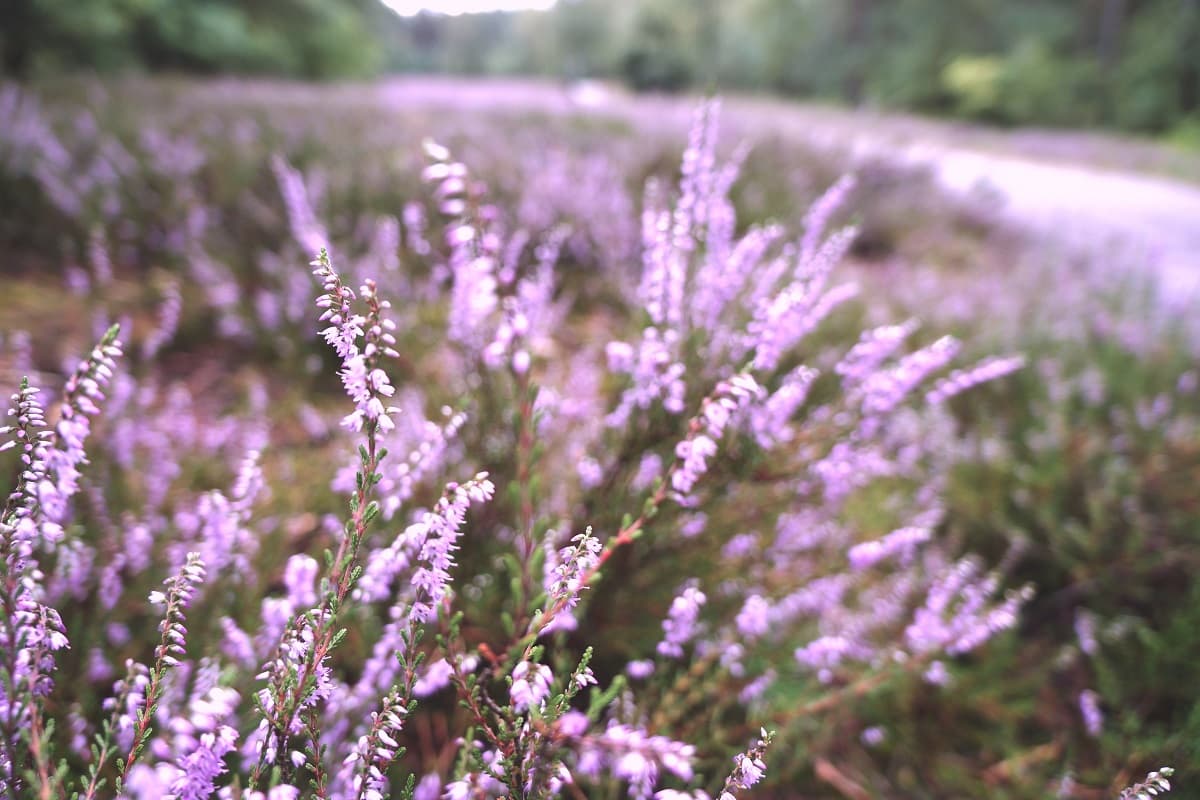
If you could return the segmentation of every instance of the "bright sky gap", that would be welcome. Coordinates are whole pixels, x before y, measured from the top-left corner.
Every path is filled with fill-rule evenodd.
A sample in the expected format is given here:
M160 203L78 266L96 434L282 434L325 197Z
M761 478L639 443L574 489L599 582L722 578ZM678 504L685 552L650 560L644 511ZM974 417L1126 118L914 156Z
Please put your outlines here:
M382 0L382 2L402 16L411 16L423 11L452 15L498 11L547 10L555 4L556 0Z

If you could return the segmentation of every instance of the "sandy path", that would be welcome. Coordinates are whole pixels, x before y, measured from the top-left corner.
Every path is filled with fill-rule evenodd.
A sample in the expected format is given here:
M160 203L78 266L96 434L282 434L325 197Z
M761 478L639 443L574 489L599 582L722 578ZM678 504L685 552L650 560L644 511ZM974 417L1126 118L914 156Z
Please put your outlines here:
M967 192L981 189L994 193L1002 202L1002 212L1018 223L1070 245L1097 249L1102 259L1105 247L1145 248L1162 279L1164 295L1173 302L1194 302L1200 299L1200 188L1156 177L1070 165L1049 164L1038 161L959 149L914 145L903 157L930 166L941 185L954 192Z
M1075 158L1054 160L1019 155L1019 132L1012 134L1012 147L1005 147L1004 132L989 133L990 140L1001 147L984 149L958 143L954 125L868 113L838 112L779 102L755 101L745 107L751 114L770 114L777 125L820 146L844 149L857 158L889 158L928 169L942 188L959 195L985 191L998 203L1001 216L1054 242L1093 253L1102 267L1107 253L1114 268L1151 265L1160 275L1164 297L1168 302L1200 306L1200 185L1131 171L1089 165L1084 151ZM736 113L742 105L735 99L729 109ZM1068 135L1057 134L1060 140L1069 141Z

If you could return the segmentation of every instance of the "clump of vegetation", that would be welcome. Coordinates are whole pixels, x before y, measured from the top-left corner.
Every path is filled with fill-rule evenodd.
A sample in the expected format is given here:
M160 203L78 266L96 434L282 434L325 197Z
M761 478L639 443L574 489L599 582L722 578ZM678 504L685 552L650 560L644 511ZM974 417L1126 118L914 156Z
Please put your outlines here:
M1063 271L1052 303L1027 303L1046 271L1011 272L1003 285L962 267L895 279L881 263L843 264L885 252L894 266L906 233L856 253L844 209L872 178L832 180L798 223L746 218L798 204L820 178L780 169L757 198L752 178L788 153L757 161L719 148L715 108L697 115L679 168L659 168L665 142L573 119L527 120L506 130L440 111L439 143L410 144L384 113L351 137L347 122L378 109L344 99L337 124L287 100L263 105L254 86L197 87L185 106L154 102L138 117L69 114L14 89L2 96L17 121L0 139L3 185L23 190L40 211L10 249L29 266L4 313L4 367L16 391L6 466L14 482L3 518L3 750L10 794L154 797L612 796L709 797L807 787L815 793L1036 796L1094 786L1115 794L1153 763L1182 757L1190 733L1182 702L1156 677L1176 670L1192 630L1187 573L1197 420L1193 332L1176 316L1149 328L1129 293ZM238 139L277 145L276 159L234 155ZM865 195L863 229L871 230L875 196ZM1165 770L1134 790L1164 789ZM56 378L72 347L85 355ZM565 141L545 157L547 130Z

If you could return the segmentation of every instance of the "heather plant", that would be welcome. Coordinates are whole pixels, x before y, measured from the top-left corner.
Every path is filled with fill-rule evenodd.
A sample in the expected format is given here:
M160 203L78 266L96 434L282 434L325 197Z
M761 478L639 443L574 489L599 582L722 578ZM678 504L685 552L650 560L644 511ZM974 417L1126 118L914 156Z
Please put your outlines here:
M348 517L325 553L323 572L303 553L287 558L285 598L264 597L259 621L220 616L220 650L189 650L188 607L204 602L215 619L221 597L251 576L255 547L244 530L256 490L257 448L246 461L230 497L202 496L193 522L177 513L169 537L136 567L170 564L166 591L151 592L149 602L165 606L160 642L148 663L130 660L101 709L109 712L89 749L73 743L81 795L177 796L242 795L371 797L388 795L417 699L451 686L462 706L465 731L454 771L425 773L423 788L445 781L447 796L558 793L568 783L616 780L635 797L649 797L666 776L699 793L696 747L674 736L681 712L740 683L747 703L769 691L777 672L752 646L756 638L773 639L766 651L794 646L797 665L824 685L845 679L853 689L882 679L891 663L922 670L939 655L965 653L1013 622L1021 596L995 602L996 579L931 547L937 480L892 491L898 514L917 514L917 524L851 547L849 568L820 575L856 538L839 517L844 499L876 478L922 468L927 457L906 435L885 435L885 426L917 387L951 360L956 346L946 338L890 362L906 331L873 331L837 365L845 397L810 412L835 435L795 450L796 463L761 498L785 498L766 522L774 525L772 571L716 586L736 616L701 618L707 595L693 578L669 607L655 655L593 690L592 651L568 644L588 589L612 562L652 530L667 551L701 532L710 503L701 488L723 440L737 438L745 463L798 436L792 424L817 376L796 360L797 346L853 289L828 282L853 233L823 231L849 185L843 181L815 206L797 243L780 246L781 228L753 228L738 238L728 194L737 168L716 161L716 112L709 108L694 125L677 198L651 185L643 216L642 326L631 342L614 340L604 349L609 375L587 383L613 385L617 402L589 431L566 438L560 410L568 399L604 407L604 396L572 398L570 385L538 387L543 348L558 321L552 268L562 239L547 239L523 269L521 237L507 241L484 191L445 148L430 144L426 175L446 217L446 284L446 336L470 392L486 377L492 402L512 403L514 431L491 444L487 461L507 461L511 501L486 519L503 543L499 572L513 583L509 594L457 609L453 587L456 550L472 544L464 529L471 505L496 505L496 485L486 472L456 484L391 540L381 528L406 506L412 473L427 471L432 448L419 446L380 492L399 409L386 365L400 357L388 304L370 278L354 293L323 253L314 264L324 292L317 302L352 410L340 424L361 437ZM134 553L64 538L91 416L118 352L113 330L63 389L62 422L45 438L30 388L17 394L17 442L46 438L44 468L34 444L13 498L37 497L6 517L10 610L56 597L31 558L43 553L78 598L107 567L115 593ZM77 777L67 760L59 768L43 716L56 651L68 640L52 607L32 604L10 631L6 759L10 792L63 793ZM605 486L641 506L600 536L572 519ZM325 235L296 173L277 163L296 238L309 245ZM771 734L764 733L736 762L721 791L730 794L759 782ZM150 356L169 339L178 315L177 290L169 293L142 353ZM930 390L930 404L1008 368L953 374ZM341 660L338 650L353 632L371 652L358 667ZM97 681L119 672L100 646L87 670ZM476 613L498 610L500 627L480 637ZM726 473L725 495L761 491ZM88 739L89 709L76 709L75 736ZM538 473L575 484L545 495ZM563 455L578 463L574 480L552 460ZM371 610L383 607L387 622L372 635ZM462 424L451 425L422 432L445 440ZM619 476L636 465L636 489ZM659 428L646 447L649 419Z
M946 491L948 530L979 551L997 555L1020 542L1009 585L1032 581L1040 590L1026 610L1020 644L992 649L991 658L958 675L964 691L922 700L935 703L930 715L959 730L972 747L1001 752L996 734L1032 714L1042 721L1042 729L1019 734L1014 749L1028 760L995 758L994 781L1013 781L1017 772L1040 772L1046 781L1066 765L1078 781L1101 781L1115 772L1128 784L1139 767L1129 764L1130 752L1191 754L1194 701L1173 689L1192 669L1174 654L1192 649L1195 593L1189 576L1196 531L1188 500L1196 471L1195 327L1187 306L1173 306L1146 275L1146 253L1124 253L1109 247L1106 272L1087 268L1095 257L1026 255L1007 276L951 276L919 272L890 294L894 314L928 307L923 298L935 281L944 301L929 315L951 330L977 330L976 348L1017 348L1029 364L1006 383L982 388L954 409L975 454L958 465ZM933 726L905 725L905 749L916 754L941 735ZM993 710L980 720L978 707L960 701L967 690ZM1055 285L1054 297L1039 298L1040 286ZM898 706L890 703L876 712L886 720Z
M424 186L412 183L387 214L345 202L348 179L291 144L255 178L280 206L204 221L215 209L186 198L197 226L158 253L177 268L129 304L119 272L135 258L113 224L85 217L86 260L65 275L86 327L107 338L48 404L65 420L44 434L38 396L25 387L15 399L16 503L34 522L13 527L8 609L38 603L9 630L11 676L35 662L37 678L10 677L6 755L13 794L149 797L618 796L682 798L781 790L815 778L848 792L875 768L846 748L914 764L935 756L902 752L921 717L905 701L975 708L979 680L1022 695L1007 714L1019 716L1036 690L1004 676L1023 640L994 635L1015 626L1043 578L1008 532L963 532L963 485L1005 461L981 456L977 398L1002 398L1044 379L1036 341L1003 338L970 362L959 339L925 332L962 326L939 306L923 328L910 318L922 299L888 317L835 278L856 234L834 224L855 183L838 180L792 234L789 224L746 224L733 199L745 151L721 158L713 107L696 119L674 189L661 179L647 185L640 220L583 221L634 207L593 159L575 173L601 187L593 207L547 177L525 213L473 167L479 147L413 146ZM1028 713L1048 726L1086 732L1114 698L1102 679L1072 686L1069 721ZM1097 620L1081 609L1068 636L1084 652L1119 641L1121 619ZM218 229L250 241L250 228L265 230L252 272L225 259ZM16 334L4 339L23 375L47 359ZM188 361L195 340L223 348L220 369ZM117 368L112 332L114 318L136 343ZM879 793L914 784L887 775L869 783ZM278 375L252 368L267 353L283 356ZM1052 754L1056 775L1089 759ZM609 241L637 265L592 252ZM1040 394L1028 416L1053 425ZM320 288L297 265L323 247L313 265ZM851 779L828 759L835 754L856 769Z

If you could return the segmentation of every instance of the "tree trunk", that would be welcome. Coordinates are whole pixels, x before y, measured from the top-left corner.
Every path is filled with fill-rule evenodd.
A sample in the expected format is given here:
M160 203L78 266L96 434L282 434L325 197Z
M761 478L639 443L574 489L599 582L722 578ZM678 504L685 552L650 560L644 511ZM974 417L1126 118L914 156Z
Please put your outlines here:
M846 46L847 67L844 80L843 91L846 100L856 106L862 103L864 96L867 60L866 48L867 44L868 22L874 0L850 0L844 41Z
M1101 67L1105 73L1110 72L1120 58L1121 45L1127 10L1127 0L1102 0L1097 41L1096 54Z

